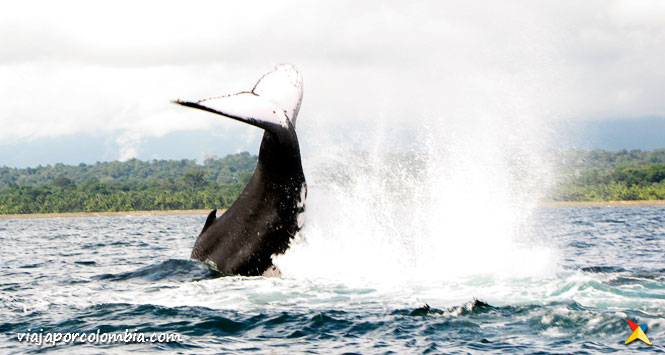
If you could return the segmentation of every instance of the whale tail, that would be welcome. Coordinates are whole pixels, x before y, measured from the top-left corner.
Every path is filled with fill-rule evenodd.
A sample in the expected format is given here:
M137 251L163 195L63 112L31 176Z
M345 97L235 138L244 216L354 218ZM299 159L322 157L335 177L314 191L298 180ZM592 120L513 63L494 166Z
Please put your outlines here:
M296 67L286 64L276 66L274 70L264 75L250 92L241 92L236 94L211 98L193 102L176 100L174 103L215 113L256 126L273 131L291 127L295 128L295 122L302 102L303 88L302 77Z

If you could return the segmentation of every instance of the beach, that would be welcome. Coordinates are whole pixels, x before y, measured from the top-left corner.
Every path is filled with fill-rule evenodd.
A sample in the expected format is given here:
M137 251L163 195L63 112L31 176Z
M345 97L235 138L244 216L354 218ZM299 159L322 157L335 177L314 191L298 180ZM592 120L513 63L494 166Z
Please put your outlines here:
M0 214L0 219L59 218L93 217L116 216L133 216L156 215L181 215L208 214L212 209L200 209L198 210L161 210L139 211L96 212L79 212L57 213L16 214ZM538 206L547 208L556 207L598 207L627 206L665 206L665 200L641 200L637 201L565 201L541 202ZM222 213L226 210L218 209L218 214Z
M35 218L65 218L88 217L120 216L132 216L155 215L181 215L204 214L208 214L212 209L202 209L200 210L163 210L141 211L128 211L106 212L79 212L57 213L47 213L25 214L0 214L0 219L13 219L22 218L26 219ZM224 211L226 210L218 210L218 214Z

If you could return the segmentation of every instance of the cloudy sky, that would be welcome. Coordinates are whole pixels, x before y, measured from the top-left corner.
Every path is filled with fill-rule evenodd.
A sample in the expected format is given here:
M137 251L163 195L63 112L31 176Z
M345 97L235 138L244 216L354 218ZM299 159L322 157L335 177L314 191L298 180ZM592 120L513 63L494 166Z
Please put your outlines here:
M326 136L341 144L356 144L374 130L405 138L396 140L398 146L423 127L445 127L460 134L470 134L488 120L498 123L502 134L525 127L545 127L551 140L561 137L570 146L584 145L587 136L599 132L613 138L603 146L609 149L665 147L658 130L664 130L665 106L665 2L661 1L516 1L494 2L456 1L400 2L370 1L257 1L193 1L189 2L149 1L26 1L5 3L0 16L0 166L32 166L40 164L91 162L136 157L143 159L195 159L247 150L256 152L261 132L255 128L169 103L173 98L197 99L250 89L261 75L276 64L287 62L299 67L305 79L305 95L297 127L305 148ZM622 136L612 129L613 125L632 136ZM482 124L463 129L469 120Z

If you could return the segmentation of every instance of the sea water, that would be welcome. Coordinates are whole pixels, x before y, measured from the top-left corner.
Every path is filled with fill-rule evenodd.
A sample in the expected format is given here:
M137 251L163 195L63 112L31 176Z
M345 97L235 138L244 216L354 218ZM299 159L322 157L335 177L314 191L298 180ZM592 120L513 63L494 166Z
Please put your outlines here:
M4 353L64 353L133 352L226 353L246 351L265 353L307 352L314 353L549 353L662 352L665 342L665 207L582 207L534 208L508 248L492 242L495 237L507 244L503 229L485 230L483 215L451 222L456 229L440 228L443 232L418 241L419 230L398 240L404 221L389 221L378 231L359 224L357 233L346 230L342 221L336 229L333 222L313 217L312 229L305 231L287 254L275 259L284 274L281 278L224 276L187 257L206 215L134 216L0 220L0 351ZM49 333L178 334L177 342L76 342L39 345L17 338L28 332L45 336ZM646 325L653 347L640 342L623 344L631 333L627 320ZM365 213L385 213L378 208ZM334 232L321 232L327 225ZM391 236L381 241L379 234ZM443 242L432 242L435 235Z

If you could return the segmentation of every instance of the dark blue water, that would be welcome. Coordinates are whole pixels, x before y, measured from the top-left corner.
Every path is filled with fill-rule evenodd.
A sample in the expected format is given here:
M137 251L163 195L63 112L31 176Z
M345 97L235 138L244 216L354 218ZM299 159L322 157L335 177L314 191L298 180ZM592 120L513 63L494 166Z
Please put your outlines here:
M277 353L558 353L665 352L665 209L661 207L607 207L603 208L541 208L528 218L528 237L517 242L530 247L533 253L515 254L514 264L538 271L506 273L492 257L481 266L488 270L482 273L457 271L477 269L479 261L446 270L432 269L427 274L401 275L396 281L372 276L354 278L341 271L338 277L315 277L316 273L338 268L355 255L352 244L339 249L339 265L317 261L316 241L297 245L292 256L284 256L283 278L224 277L204 265L188 260L189 251L206 216L145 216L0 220L0 353L77 353L170 352L199 354L244 352ZM178 334L181 340L166 342L63 343L40 345L18 341L19 333L108 333ZM651 346L638 342L623 345L631 332L626 319L648 325L647 335L655 345ZM446 258L456 254L474 255L474 250L481 251L482 245L470 245L464 250L453 250ZM381 258L367 258L370 263Z

